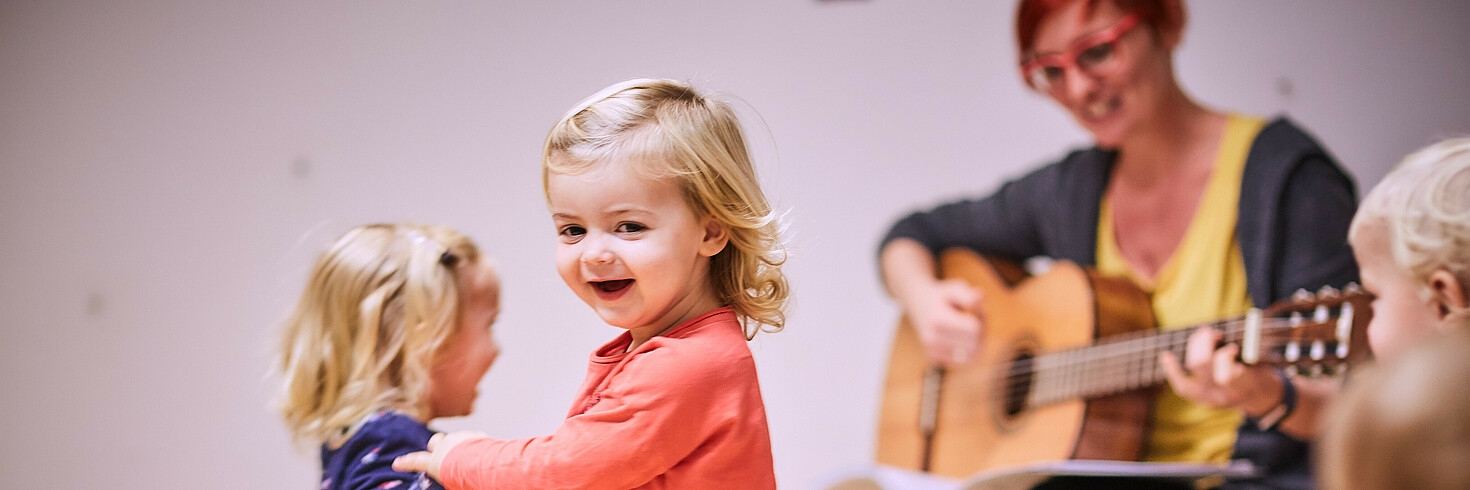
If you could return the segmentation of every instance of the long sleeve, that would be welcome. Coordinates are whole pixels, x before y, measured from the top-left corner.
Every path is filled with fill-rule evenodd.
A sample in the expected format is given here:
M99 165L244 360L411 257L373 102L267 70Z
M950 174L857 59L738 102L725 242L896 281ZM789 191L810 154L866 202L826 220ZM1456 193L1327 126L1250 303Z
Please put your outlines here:
M979 199L962 200L941 205L929 210L912 213L895 223L881 242L880 247L898 238L909 238L917 241L936 254L946 248L963 247L1011 259L1022 259L1041 253L1041 241L1035 215L1029 194L1037 191L1028 179L1009 181L993 194Z
M1279 213L1281 217L1280 232L1281 239L1279 272L1275 289L1277 300L1305 287L1315 293L1315 288L1324 285L1342 287L1345 283L1357 280L1358 270L1347 240L1348 229L1356 209L1356 201L1352 181L1324 156L1306 159L1288 178Z
M1005 260L1018 261L1041 255L1069 260L1085 265L1094 265L1099 206L1115 156L1112 152L1090 148L1071 152L1059 162L1044 166L1022 177L1007 182L991 195L978 199L958 201L908 215L895 223L881 242L879 250L898 237L916 240L935 254L947 248L962 247Z
M1357 206L1353 181L1315 140L1286 119L1278 119L1263 129L1251 151L1243 179L1237 233L1249 279L1249 291L1256 306L1263 307L1302 288L1314 290L1323 285L1339 287L1357 279L1357 267L1347 243L1347 231Z
M440 476L448 489L623 489L641 487L696 488L758 488L775 486L768 433L753 362L736 323L731 322L719 337L670 338L655 337L612 368L601 385L579 401L586 408L569 418L550 436L511 440L479 439L454 448L446 457Z

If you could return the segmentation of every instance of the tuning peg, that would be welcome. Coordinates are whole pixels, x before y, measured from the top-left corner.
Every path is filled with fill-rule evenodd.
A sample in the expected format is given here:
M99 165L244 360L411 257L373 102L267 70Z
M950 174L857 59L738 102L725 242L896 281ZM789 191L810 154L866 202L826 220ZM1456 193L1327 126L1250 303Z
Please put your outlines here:
M1302 302L1310 302L1314 300L1313 294L1309 291L1305 289L1298 289L1291 297L1293 301Z
M1339 294L1339 290L1329 285L1320 288L1317 294L1318 298L1336 298Z
M1357 282L1351 282L1344 287L1344 291L1347 293L1358 293L1362 292L1362 288Z
M1341 359L1346 359L1349 353L1351 341L1350 340L1352 325L1354 320L1355 310L1352 302L1346 302L1341 307L1335 333L1335 340L1337 341L1336 356Z

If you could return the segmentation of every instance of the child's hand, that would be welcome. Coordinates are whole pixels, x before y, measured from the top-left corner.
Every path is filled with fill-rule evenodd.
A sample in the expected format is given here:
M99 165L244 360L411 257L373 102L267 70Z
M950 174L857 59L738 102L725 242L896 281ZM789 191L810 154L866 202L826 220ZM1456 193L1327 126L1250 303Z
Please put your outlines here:
M489 438L485 433L467 431L448 433L438 433L432 436L427 444L427 451L410 453L397 457L391 466L395 471L406 472L421 472L438 481L440 477L441 465L446 455L456 446L464 442L476 439Z

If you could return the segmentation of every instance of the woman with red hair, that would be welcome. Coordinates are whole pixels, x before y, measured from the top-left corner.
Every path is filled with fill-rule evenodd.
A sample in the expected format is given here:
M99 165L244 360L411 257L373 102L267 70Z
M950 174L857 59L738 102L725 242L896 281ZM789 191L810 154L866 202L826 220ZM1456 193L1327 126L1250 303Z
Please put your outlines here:
M1020 261L1039 255L1068 260L1130 280L1149 293L1160 328L1180 327L1243 314L1251 307L1262 307L1304 288L1342 287L1358 277L1345 237L1356 203L1353 181L1312 137L1284 118L1269 120L1210 108L1193 99L1179 85L1172 56L1185 28L1185 9L1179 0L1024 0L1017 12L1018 68L1025 85L1063 107L1094 139L1094 144L1006 184L989 196L946 204L901 218L883 239L879 259L885 285L916 329L931 359L944 364L964 364L977 349L984 319L978 292L963 282L936 278L936 254L946 248L965 247L992 257ZM1316 413L1332 385L1290 379L1266 368L1214 368L1213 332L1200 330L1203 353L1192 352L1183 363L1172 355L1161 358L1172 385L1155 399L1144 459L1150 461L1224 462L1230 459L1250 458L1266 477L1226 483L1226 488L1311 488L1307 442L1316 434Z

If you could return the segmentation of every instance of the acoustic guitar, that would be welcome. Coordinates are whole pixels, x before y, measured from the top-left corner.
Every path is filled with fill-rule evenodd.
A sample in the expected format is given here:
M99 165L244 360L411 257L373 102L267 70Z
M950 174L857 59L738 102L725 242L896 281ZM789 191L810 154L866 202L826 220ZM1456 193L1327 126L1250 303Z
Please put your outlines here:
M900 323L892 349L880 415L877 460L881 464L961 478L986 469L1065 459L1139 460L1145 448L1151 399L1166 378L1156 358L1166 350L1182 357L1188 335L1200 328L1219 328L1227 341L1240 343L1243 363L1281 367L1292 375L1331 376L1369 355L1364 329L1370 317L1369 295L1350 285L1345 292L1325 288L1316 295L1300 291L1292 298L1242 317L1166 331L1156 330L1147 295L1129 282L1059 260L1045 273L1032 277L1013 264L989 260L967 249L950 249L940 255L941 277L964 279L981 291L985 318L981 349L967 364L945 368L932 365L913 327L906 320Z

